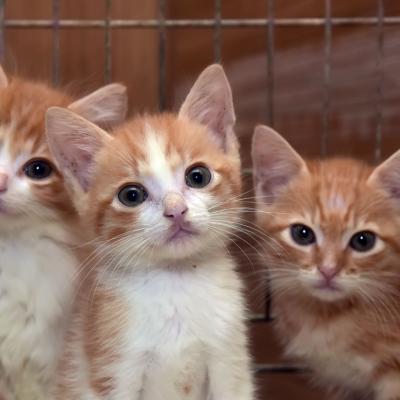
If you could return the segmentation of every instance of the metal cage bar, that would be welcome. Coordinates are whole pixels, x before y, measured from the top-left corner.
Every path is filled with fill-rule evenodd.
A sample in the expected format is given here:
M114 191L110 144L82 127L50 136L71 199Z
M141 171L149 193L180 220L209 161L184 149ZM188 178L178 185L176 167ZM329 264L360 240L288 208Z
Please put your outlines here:
M110 24L112 17L111 13L112 9L112 0L105 0L106 15L105 18L105 58L104 79L105 83L111 82L112 72L112 32L110 26Z
M267 24L267 120L270 126L274 127L274 100L273 102L274 94L274 59L275 21L274 17L275 1L273 0L267 0L268 15Z
M268 23L268 18L258 18L256 19L222 19L219 21L213 19L141 19L111 20L109 24L110 29L125 28L160 28L160 26L167 28L213 28L220 24L220 28L229 27L265 27ZM23 19L6 19L3 25L7 28L23 29L46 28L53 28L54 20L44 19L31 20ZM276 18L274 21L274 26L279 27L326 26L326 18ZM380 17L332 17L329 22L331 26L358 26L362 25L371 26L376 26L379 22ZM108 23L104 20L61 19L58 26L63 29L86 28L97 29L105 29ZM397 16L381 17L381 25L400 25L400 17Z
M60 10L60 0L53 0L52 5L53 26L52 29L52 80L54 85L58 85L60 81L60 34L59 30Z
M4 31L5 25L4 27L5 21L5 1L7 0L0 0L0 61L3 62L5 57L5 42Z
M382 107L383 99L383 83L384 78L382 61L383 63L384 49L384 0L378 0L378 5L377 42L377 67L376 65L377 73L377 78L376 113L376 130L375 151L374 158L376 162L380 161L382 153L382 135L383 113Z
M322 122L321 149L320 148L321 156L327 156L327 150L329 130L329 120L330 98L331 72L331 58L332 36L332 28L331 5L331 0L325 0L325 13L324 36L324 92L323 99Z
M222 13L221 15L222 4L222 0L215 0L214 13L216 24L215 22L214 31L213 43L214 51L214 62L221 62L222 48L222 38L221 25L221 21Z
M274 18L275 4L275 0L267 0L268 23L267 26L267 89L266 87L267 95L267 120L270 126L274 127L274 57L275 25ZM265 294L265 306L264 313L265 313L263 321L268 323L272 318L271 313L272 311L271 294L267 278Z
M166 105L166 48L167 34L166 29L166 0L159 0L159 17L157 26L159 31L159 108L161 111L165 109Z

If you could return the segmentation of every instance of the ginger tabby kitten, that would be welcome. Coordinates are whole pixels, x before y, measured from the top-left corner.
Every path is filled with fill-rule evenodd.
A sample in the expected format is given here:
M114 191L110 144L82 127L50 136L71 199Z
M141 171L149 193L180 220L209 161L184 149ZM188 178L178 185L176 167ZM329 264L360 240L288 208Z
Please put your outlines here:
M331 159L319 161L304 161L278 133L264 126L258 126L255 131L252 150L258 210L257 218L260 226L269 237L269 244L265 249L265 262L268 268L277 320L275 324L278 335L284 345L287 355L297 358L314 371L316 380L341 399L356 395L364 398L370 396L377 400L400 400L400 166L400 151L375 168L354 159Z
M89 237L97 241L95 257L88 263L94 274L93 286L82 287L65 347L55 398L61 400L89 399L120 400L253 400L253 389L245 326L245 310L241 282L227 248L229 237L238 221L237 203L231 199L239 195L241 187L240 161L237 140L233 130L235 118L230 87L221 66L215 65L206 69L200 76L185 101L178 115L166 114L137 117L114 131L111 136L92 124L65 109L51 108L47 114L47 131L50 147L64 174Z
M125 117L127 101L125 86L117 84L108 85L78 100L45 84L15 77L7 77L0 66L0 399L5 400L47 400L60 348L60 339L72 300L74 288L73 276L77 271L79 262L72 247L79 242L77 232L77 216L66 193L62 176L57 169L46 142L44 120L46 110L51 106L57 105L67 107L106 127L122 121Z

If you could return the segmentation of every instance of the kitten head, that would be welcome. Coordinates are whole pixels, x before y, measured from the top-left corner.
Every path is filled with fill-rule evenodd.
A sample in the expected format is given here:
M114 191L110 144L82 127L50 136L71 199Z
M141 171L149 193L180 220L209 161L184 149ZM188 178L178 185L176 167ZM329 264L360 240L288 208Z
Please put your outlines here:
M201 74L184 102L178 115L167 114L138 117L115 130L111 136L94 125L65 109L52 108L48 111L46 127L50 147L66 178L86 227L91 228L93 236L110 244L110 254L117 265L130 264L136 260L152 263L172 262L178 259L185 259L205 252L216 246L223 247L227 236L234 227L237 216L231 202L233 197L238 195L240 190L240 161L238 153L238 145L233 129L235 120L230 87L221 66L214 65L209 67Z
M73 212L63 187L63 180L54 163L46 142L44 122L46 110L51 106L57 105L67 107L105 126L109 126L124 119L126 111L126 92L124 87L118 84L108 85L77 101L64 94L41 83L24 80L14 77L9 80L0 66L0 211L1 231L14 227L24 226L29 222L54 217L61 212Z
M255 131L252 150L258 210L258 222L271 240L271 246L265 251L266 262L269 266L273 289L278 293L303 297L331 303L356 299L367 302L393 292L393 285L398 285L397 281L400 250L398 235L400 229L400 151L375 169L361 162L350 159L333 159L305 162L282 137L270 128L259 126Z

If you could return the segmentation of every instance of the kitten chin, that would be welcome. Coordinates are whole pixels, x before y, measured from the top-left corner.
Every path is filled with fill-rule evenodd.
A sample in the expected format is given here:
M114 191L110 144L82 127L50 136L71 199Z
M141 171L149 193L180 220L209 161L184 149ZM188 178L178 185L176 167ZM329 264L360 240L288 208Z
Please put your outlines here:
M202 400L206 398L249 400L253 398L253 388L246 339L244 302L241 283L232 260L227 253L226 244L237 220L238 202L241 186L238 146L233 130L235 120L230 87L220 66L215 65L208 68L201 74L184 103L178 115L168 114L138 116L109 134L65 109L53 108L48 111L46 126L50 147L62 170L85 229L97 243L87 265L91 280L82 290L73 317L74 321L66 341L55 398L64 400L91 397L119 399L131 398L134 393L147 400L178 399Z
M60 340L71 304L74 290L73 278L77 271L79 262L73 248L79 241L80 233L77 228L77 216L53 157L50 153L46 142L44 121L46 109L53 105L65 106L87 115L94 109L100 111L103 106L115 111L114 121L124 118L126 100L125 89L120 85L109 85L77 101L65 93L51 88L43 83L33 82L16 77L7 77L0 66L0 275L0 309L0 367L0 398L20 400L47 400L59 352ZM108 112L104 125L109 125L113 120ZM112 101L104 100L104 96L110 96Z
M400 227L400 199L397 188L399 183L400 151L375 168L353 159L330 159L319 161L306 161L277 133L269 128L261 126L256 128L253 140L253 152L254 174L258 208L257 220L267 239L263 260L267 266L277 318L275 326L289 356L296 357L314 371L315 379L324 386L340 393L371 395L380 400L390 400L400 396L400 353L396 349L400 344L400 316L397 311L400 293L400 279L399 275L400 245L398 234Z

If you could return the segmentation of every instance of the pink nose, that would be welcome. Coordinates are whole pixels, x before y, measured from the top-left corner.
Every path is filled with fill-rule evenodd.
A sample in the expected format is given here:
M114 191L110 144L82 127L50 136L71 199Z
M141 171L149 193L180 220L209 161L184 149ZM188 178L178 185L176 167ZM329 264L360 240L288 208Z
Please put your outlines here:
M0 192L5 192L7 190L8 186L8 175L6 173L2 172L0 172Z
M318 269L320 273L325 279L325 280L329 282L330 281L339 273L339 269L334 265L323 265L319 267L318 268Z
M163 215L167 218L174 221L178 223L183 221L188 210L188 208L184 199L180 194L176 193L170 193L165 196L163 201L164 211Z

